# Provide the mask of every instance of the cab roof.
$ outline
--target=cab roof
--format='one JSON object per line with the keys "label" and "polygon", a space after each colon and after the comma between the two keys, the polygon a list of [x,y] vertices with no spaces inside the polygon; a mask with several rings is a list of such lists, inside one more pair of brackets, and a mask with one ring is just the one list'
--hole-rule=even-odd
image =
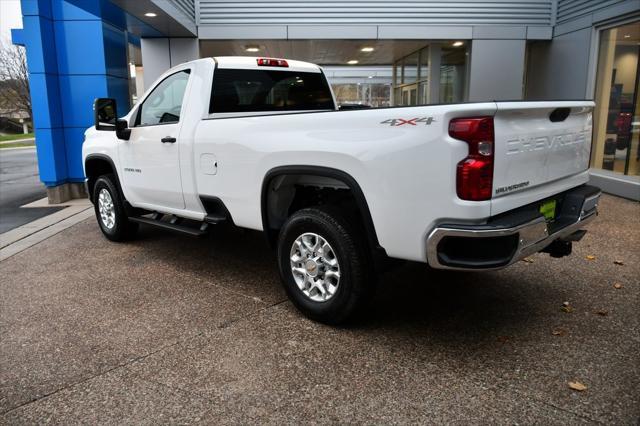
{"label": "cab roof", "polygon": [[234,56],[213,57],[214,61],[216,61],[218,68],[229,69],[258,69],[302,72],[313,72],[318,73],[322,71],[318,65],[301,61],[286,59],[283,60],[289,65],[287,67],[258,65],[258,59],[282,59],[284,58],[273,58],[264,56],[260,57]]}

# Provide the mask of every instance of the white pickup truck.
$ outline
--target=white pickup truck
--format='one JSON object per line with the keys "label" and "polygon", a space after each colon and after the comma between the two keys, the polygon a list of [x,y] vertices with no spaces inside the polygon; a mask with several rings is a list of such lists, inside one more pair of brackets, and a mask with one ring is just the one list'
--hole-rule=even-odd
{"label": "white pickup truck", "polygon": [[83,159],[88,189],[101,231],[109,240],[122,241],[133,237],[140,222],[199,236],[221,221],[263,232],[277,251],[280,275],[288,296],[303,313],[318,321],[337,324],[351,317],[373,293],[376,272],[387,257],[425,262],[432,268],[464,270],[491,270],[504,267],[541,250],[559,258],[571,252],[571,243],[584,235],[583,225],[596,216],[600,189],[587,185],[592,125],[592,101],[522,102],[489,102],[340,111],[321,68],[311,63],[271,58],[219,57],[196,60],[175,67],[163,74],[124,118],[118,118],[114,99],[97,99],[94,105],[96,124],[85,132]]}

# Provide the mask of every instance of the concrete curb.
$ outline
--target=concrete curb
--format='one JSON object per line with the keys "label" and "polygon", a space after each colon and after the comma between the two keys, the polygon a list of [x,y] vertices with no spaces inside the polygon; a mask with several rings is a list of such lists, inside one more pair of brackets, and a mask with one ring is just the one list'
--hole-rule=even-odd
{"label": "concrete curb", "polygon": [[94,215],[92,205],[83,205],[73,205],[64,209],[4,233],[0,235],[0,261],[2,261],[76,224]]}

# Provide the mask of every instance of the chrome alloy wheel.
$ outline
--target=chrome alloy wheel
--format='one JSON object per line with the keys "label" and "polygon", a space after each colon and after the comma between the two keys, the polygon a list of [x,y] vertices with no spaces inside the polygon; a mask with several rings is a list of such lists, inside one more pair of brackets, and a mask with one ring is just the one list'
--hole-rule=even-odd
{"label": "chrome alloy wheel", "polygon": [[340,269],[338,260],[332,247],[323,237],[314,233],[304,233],[294,240],[290,253],[290,262],[292,274],[299,289],[310,299],[316,302],[324,302],[330,299],[337,291],[340,279]]}
{"label": "chrome alloy wheel", "polygon": [[104,188],[100,190],[98,200],[98,206],[101,220],[103,225],[108,229],[112,229],[115,225],[115,210],[113,202],[111,195],[107,189]]}

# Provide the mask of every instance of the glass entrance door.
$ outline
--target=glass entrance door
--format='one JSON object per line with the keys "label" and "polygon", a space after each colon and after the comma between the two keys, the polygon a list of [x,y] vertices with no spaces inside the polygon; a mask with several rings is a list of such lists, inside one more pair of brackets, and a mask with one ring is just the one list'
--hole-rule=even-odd
{"label": "glass entrance door", "polygon": [[418,104],[417,96],[418,90],[418,84],[411,85],[402,87],[402,105],[409,106],[413,106]]}

